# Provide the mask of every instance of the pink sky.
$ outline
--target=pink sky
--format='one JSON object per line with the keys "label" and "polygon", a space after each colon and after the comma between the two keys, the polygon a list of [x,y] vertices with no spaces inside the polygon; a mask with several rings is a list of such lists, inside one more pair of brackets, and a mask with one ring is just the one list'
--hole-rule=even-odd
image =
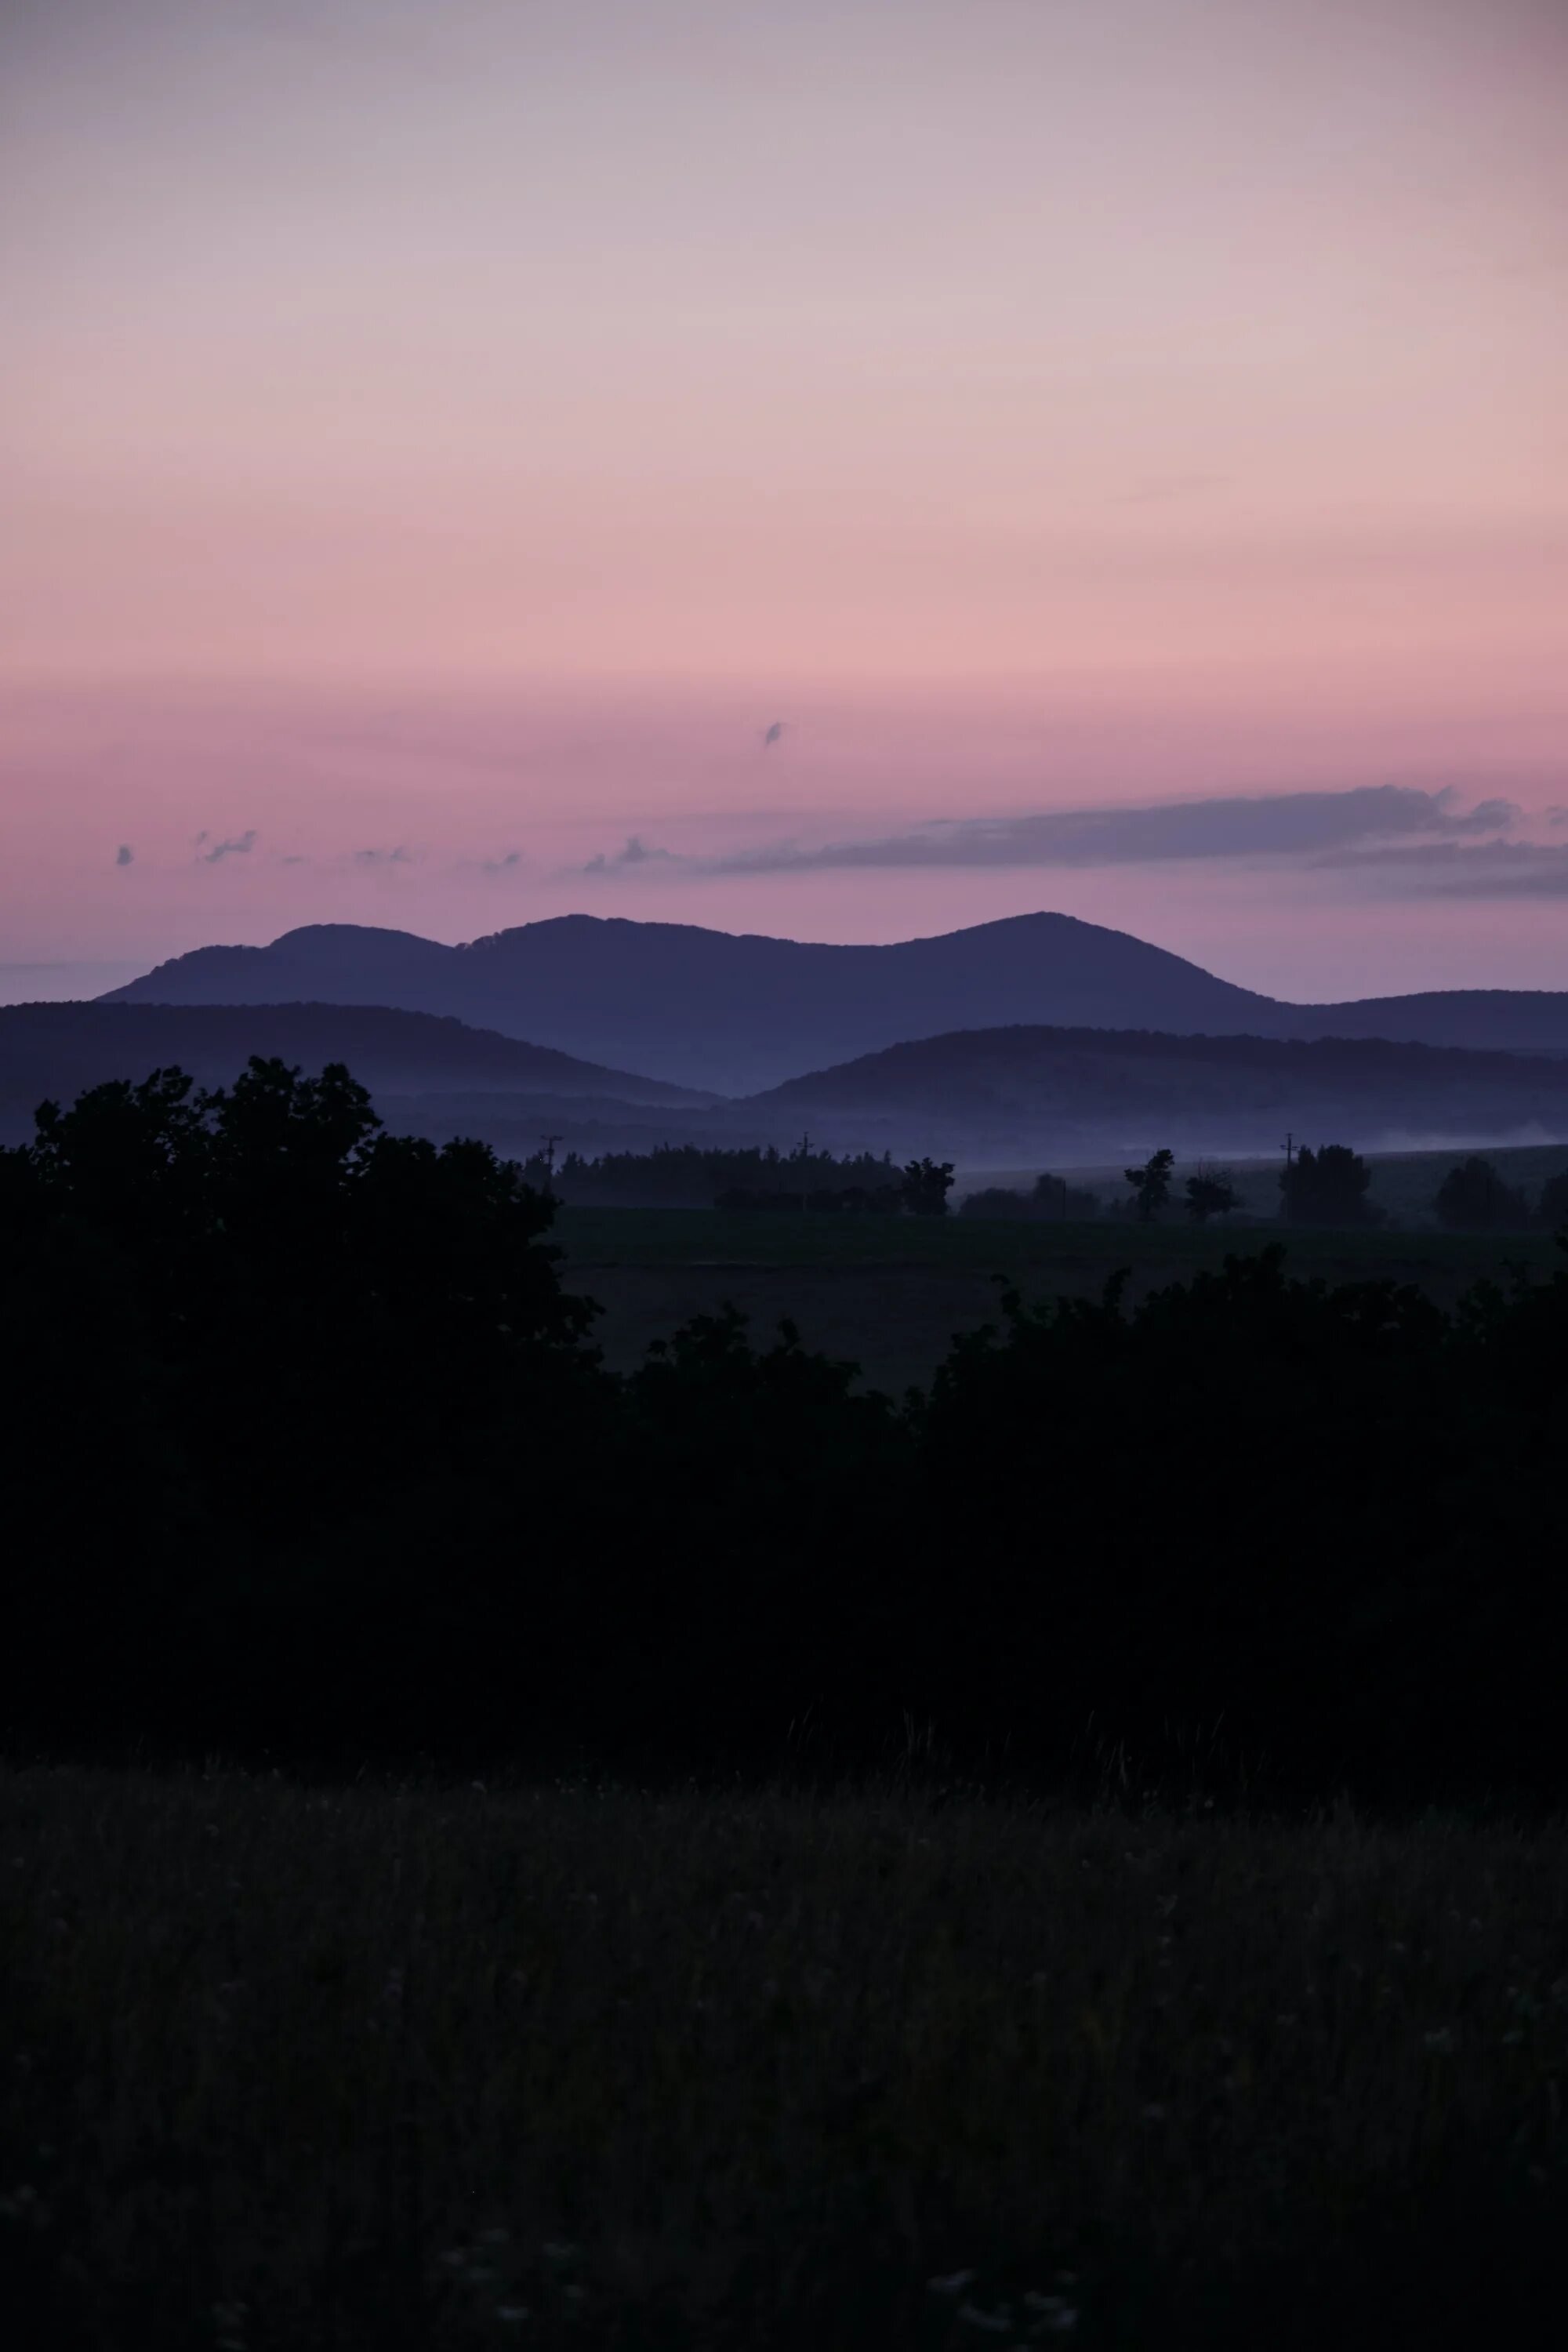
{"label": "pink sky", "polygon": [[[0,253],[8,356],[0,394],[0,965],[144,962],[213,938],[262,940],[301,919],[385,920],[458,939],[574,906],[824,937],[889,938],[1051,904],[1143,932],[1250,983],[1306,995],[1459,982],[1568,986],[1560,895],[1444,897],[1283,861],[721,876],[702,869],[737,844],[881,837],[928,819],[1403,781],[1517,801],[1519,837],[1563,844],[1546,811],[1568,803],[1568,20],[1552,0],[11,0],[0,18],[0,215],[26,226]],[[605,877],[575,870],[632,833],[676,856]]]}

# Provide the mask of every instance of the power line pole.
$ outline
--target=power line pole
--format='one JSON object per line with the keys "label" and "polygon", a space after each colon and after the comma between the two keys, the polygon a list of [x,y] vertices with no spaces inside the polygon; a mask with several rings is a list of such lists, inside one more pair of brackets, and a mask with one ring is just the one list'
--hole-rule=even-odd
{"label": "power line pole", "polygon": [[552,1185],[555,1148],[563,1139],[558,1135],[547,1135],[542,1139],[542,1153],[545,1168],[545,1192],[547,1196],[553,1197]]}

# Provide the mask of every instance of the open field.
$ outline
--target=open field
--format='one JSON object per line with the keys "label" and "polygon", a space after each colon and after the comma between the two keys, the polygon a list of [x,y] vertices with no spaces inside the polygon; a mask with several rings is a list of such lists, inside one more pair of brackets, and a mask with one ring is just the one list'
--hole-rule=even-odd
{"label": "open field", "polygon": [[275,1779],[29,1769],[0,1776],[3,1954],[10,2044],[0,2081],[0,2255],[7,2294],[51,2352],[148,2345],[247,2352],[349,2347],[935,2347],[1071,2340],[1088,2347],[1554,2344],[1565,2263],[1563,2080],[1568,2063],[1568,1832],[1430,1819],[1402,1826],[982,1804],[941,1788],[839,1794],[289,1785]]}
{"label": "open field", "polygon": [[1483,1277],[1505,1280],[1511,1263],[1542,1275],[1563,1261],[1552,1236],[1287,1230],[1276,1223],[1197,1229],[1175,1216],[1152,1228],[1121,1222],[1038,1224],[952,1217],[936,1220],[670,1209],[563,1208],[553,1236],[565,1252],[565,1281],[597,1299],[605,1310],[597,1332],[611,1365],[624,1370],[640,1361],[648,1344],[689,1317],[733,1301],[765,1333],[786,1316],[798,1325],[806,1344],[859,1362],[870,1383],[896,1391],[928,1379],[955,1334],[996,1318],[999,1277],[1032,1297],[1097,1293],[1118,1268],[1130,1268],[1129,1297],[1272,1242],[1284,1242],[1290,1268],[1336,1283],[1384,1277],[1418,1284],[1446,1304]]}

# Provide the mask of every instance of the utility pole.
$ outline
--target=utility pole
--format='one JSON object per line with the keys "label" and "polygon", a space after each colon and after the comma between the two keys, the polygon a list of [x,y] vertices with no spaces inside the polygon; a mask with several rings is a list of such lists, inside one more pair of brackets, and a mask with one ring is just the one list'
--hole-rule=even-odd
{"label": "utility pole", "polygon": [[559,1135],[547,1135],[542,1139],[542,1153],[546,1172],[545,1192],[548,1197],[553,1197],[552,1185],[555,1148],[562,1139]]}
{"label": "utility pole", "polygon": [[1282,1147],[1284,1150],[1288,1168],[1293,1164],[1295,1148],[1293,1139],[1293,1134],[1289,1131]]}
{"label": "utility pole", "polygon": [[799,1149],[802,1164],[801,1194],[801,1207],[803,1214],[807,1212],[807,1197],[809,1147],[809,1132],[805,1132]]}

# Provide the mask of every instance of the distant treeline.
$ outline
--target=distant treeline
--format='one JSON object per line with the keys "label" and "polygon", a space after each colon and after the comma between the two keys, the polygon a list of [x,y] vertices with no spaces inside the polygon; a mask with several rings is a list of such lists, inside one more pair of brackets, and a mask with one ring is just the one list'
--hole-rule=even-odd
{"label": "distant treeline", "polygon": [[487,1758],[773,1770],[785,1755],[882,1763],[918,1728],[976,1769],[1056,1776],[1094,1754],[1123,1753],[1139,1777],[1249,1772],[1280,1790],[1568,1795],[1568,1720],[1562,1706],[1568,1495],[1560,1460],[1568,1391],[1568,1270],[1531,1286],[1479,1288],[1449,1314],[1411,1286],[1293,1281],[1279,1247],[1126,1306],[1114,1281],[1100,1302],[1000,1300],[994,1329],[956,1342],[928,1391],[899,1401],[858,1391],[852,1369],[726,1314],[697,1318],[621,1378],[593,1349],[593,1307],[564,1293],[547,1236],[552,1204],[484,1146],[386,1136],[349,1074],[258,1063],[231,1088],[200,1096],[176,1072],[95,1090],[0,1159],[0,1450],[9,1560],[0,1721],[11,1747],[331,1759]]}
{"label": "distant treeline", "polygon": [[[1028,1192],[991,1186],[965,1195],[960,1213],[976,1218],[1062,1221],[1108,1215],[1155,1221],[1174,1206],[1174,1154],[1163,1149],[1142,1166],[1124,1171],[1131,1192],[1109,1201],[1055,1174],[1042,1174]],[[1568,1229],[1568,1170],[1548,1180],[1533,1202],[1522,1188],[1510,1186],[1491,1162],[1475,1155],[1454,1166],[1440,1181],[1429,1204],[1430,1213],[1444,1228],[1478,1232]],[[1387,1212],[1369,1195],[1373,1173],[1363,1158],[1342,1144],[1295,1150],[1279,1171],[1279,1216],[1287,1223],[1321,1226],[1373,1225],[1384,1222]],[[1230,1217],[1244,1207],[1235,1173],[1204,1164],[1182,1184],[1179,1206],[1194,1222]]]}
{"label": "distant treeline", "polygon": [[934,1212],[928,1160],[900,1169],[887,1153],[837,1156],[803,1142],[786,1154],[773,1147],[731,1150],[665,1145],[646,1153],[620,1152],[590,1159],[573,1151],[552,1165],[541,1152],[521,1164],[523,1181],[570,1205],[654,1205],[762,1210],[886,1213],[942,1213],[948,1185],[941,1185]]}
{"label": "distant treeline", "polygon": [[790,1195],[798,1203],[803,1193],[897,1185],[899,1176],[889,1155],[859,1154],[842,1157],[802,1144],[785,1154],[773,1148],[728,1149],[665,1144],[646,1152],[615,1152],[590,1159],[574,1150],[552,1167],[540,1153],[522,1163],[523,1181],[537,1189],[552,1191],[563,1203],[576,1205],[659,1205],[709,1207],[721,1193],[738,1191]]}

